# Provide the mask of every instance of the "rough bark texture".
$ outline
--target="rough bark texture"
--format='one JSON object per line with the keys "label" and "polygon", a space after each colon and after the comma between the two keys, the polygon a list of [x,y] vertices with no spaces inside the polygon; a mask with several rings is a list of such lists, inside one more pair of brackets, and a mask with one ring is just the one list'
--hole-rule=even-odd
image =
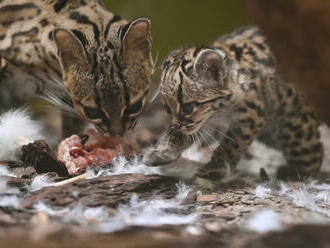
{"label": "rough bark texture", "polygon": [[[176,179],[168,177],[156,175],[125,174],[121,175],[104,177],[86,180],[82,180],[60,187],[51,187],[42,189],[35,194],[25,200],[24,207],[29,208],[38,202],[41,201],[50,206],[59,207],[66,207],[73,204],[76,205],[80,204],[89,207],[107,206],[111,208],[115,208],[119,205],[128,203],[133,193],[139,194],[140,199],[146,199],[154,195],[167,199],[174,197],[177,189],[175,185],[178,181]],[[73,194],[72,192],[77,192],[77,194]]]}
{"label": "rough bark texture", "polygon": [[[168,199],[173,198],[177,192],[177,180],[172,178],[158,175],[125,174],[77,181],[72,184],[56,187],[48,187],[24,196],[23,209],[17,209],[10,207],[0,207],[0,247],[55,247],[112,247],[116,248],[157,247],[253,247],[261,248],[268,247],[316,247],[325,248],[329,247],[329,226],[303,225],[293,226],[281,232],[274,232],[264,235],[249,231],[241,227],[251,215],[266,208],[271,208],[278,212],[287,220],[294,219],[303,222],[307,221],[316,214],[306,209],[297,207],[291,202],[283,197],[271,196],[263,198],[256,197],[254,187],[241,180],[236,180],[220,188],[216,192],[204,193],[192,190],[182,202],[177,204],[187,206],[184,210],[171,208],[166,211],[185,214],[190,213],[199,213],[198,224],[199,228],[197,233],[187,231],[188,225],[180,225],[176,226],[166,225],[155,227],[132,226],[119,232],[106,234],[91,232],[88,227],[73,221],[63,221],[61,214],[50,216],[43,211],[32,211],[31,207],[38,202],[43,202],[54,210],[60,210],[66,207],[75,207],[79,206],[94,207],[103,206],[109,213],[116,215],[119,205],[128,203],[131,196],[135,193],[142,199],[149,199],[152,195]],[[26,179],[7,180],[22,191],[30,181]],[[301,183],[294,183],[290,185],[297,188],[301,187]],[[325,221],[329,221],[328,217],[320,215]],[[330,207],[326,204],[324,210]]]}
{"label": "rough bark texture", "polygon": [[289,229],[285,232],[273,233],[267,235],[259,240],[250,243],[247,247],[260,248],[279,248],[277,247],[286,248],[316,247],[323,248],[329,248],[330,246],[329,239],[328,235],[330,234],[330,226],[302,225],[298,225]]}
{"label": "rough bark texture", "polygon": [[330,1],[322,0],[243,0],[245,7],[253,21],[260,26],[265,35],[267,36],[278,61],[280,71],[285,79],[291,80],[299,88],[321,116],[330,124],[330,99],[329,95],[330,89],[330,14]]}

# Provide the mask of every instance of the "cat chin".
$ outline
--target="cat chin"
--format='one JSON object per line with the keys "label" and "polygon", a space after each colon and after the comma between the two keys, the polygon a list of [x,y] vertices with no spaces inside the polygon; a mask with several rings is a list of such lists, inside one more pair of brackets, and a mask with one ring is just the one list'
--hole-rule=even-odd
{"label": "cat chin", "polygon": [[182,128],[178,130],[180,132],[187,136],[190,136],[198,133],[199,129],[200,131],[204,125],[204,123],[201,124],[192,128],[182,129]]}
{"label": "cat chin", "polygon": [[187,136],[191,136],[197,133],[199,129],[194,129],[192,130],[179,130],[180,132]]}

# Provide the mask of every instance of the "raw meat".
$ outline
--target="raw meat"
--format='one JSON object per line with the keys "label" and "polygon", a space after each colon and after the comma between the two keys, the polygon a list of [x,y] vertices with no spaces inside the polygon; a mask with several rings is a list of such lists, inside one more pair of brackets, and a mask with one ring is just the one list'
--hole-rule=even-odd
{"label": "raw meat", "polygon": [[73,135],[61,142],[58,148],[58,159],[61,163],[65,165],[70,175],[77,175],[86,170],[87,167],[97,167],[106,165],[111,163],[114,157],[121,155],[131,155],[137,150],[135,145],[132,139],[128,136],[117,138],[112,137],[108,136],[98,133],[91,129],[89,129],[84,136]]}

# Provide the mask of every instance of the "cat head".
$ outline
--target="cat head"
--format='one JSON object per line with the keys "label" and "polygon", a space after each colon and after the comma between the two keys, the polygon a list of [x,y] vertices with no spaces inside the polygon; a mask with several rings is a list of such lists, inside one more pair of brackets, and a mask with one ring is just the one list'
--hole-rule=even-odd
{"label": "cat head", "polygon": [[117,20],[116,24],[120,23],[121,25],[113,31],[98,32],[99,38],[95,35],[95,29],[89,36],[85,33],[75,30],[69,30],[61,28],[54,29],[53,36],[64,77],[64,83],[70,94],[75,109],[81,117],[91,123],[101,132],[113,135],[123,135],[124,132],[134,127],[137,119],[149,101],[151,95],[153,64],[151,53],[151,48],[150,21],[142,18],[136,20],[128,24],[120,19],[118,16],[114,16]]}
{"label": "cat head", "polygon": [[192,134],[199,130],[208,119],[216,112],[226,107],[230,102],[232,96],[232,92],[228,86],[228,81],[230,66],[230,60],[222,50],[211,48],[200,48],[195,47],[173,51],[162,65],[161,92],[165,106],[167,112],[171,114],[172,120],[172,127],[188,135]]}

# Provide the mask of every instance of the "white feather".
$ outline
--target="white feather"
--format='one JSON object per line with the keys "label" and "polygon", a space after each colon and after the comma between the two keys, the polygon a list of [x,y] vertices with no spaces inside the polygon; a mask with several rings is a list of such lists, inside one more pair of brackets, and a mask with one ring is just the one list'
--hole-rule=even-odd
{"label": "white feather", "polygon": [[306,208],[314,212],[322,214],[330,218],[330,209],[321,207],[320,204],[328,204],[329,202],[328,200],[330,196],[330,186],[328,187],[324,184],[317,184],[316,182],[312,182],[307,184],[302,184],[299,188],[290,187],[289,185],[282,183],[278,192],[278,194],[288,199],[297,206]]}
{"label": "white feather", "polygon": [[94,178],[101,176],[106,176],[124,174],[143,174],[147,175],[158,174],[162,174],[159,169],[160,168],[154,167],[149,167],[145,165],[139,161],[138,157],[136,157],[130,161],[129,161],[124,157],[117,157],[111,162],[114,164],[113,168],[109,169],[103,169],[99,170],[96,174],[92,171],[86,171],[91,174],[88,177],[89,179]]}
{"label": "white feather", "polygon": [[41,125],[37,122],[31,119],[31,118],[25,109],[19,109],[17,110],[12,110],[5,113],[0,116],[0,160],[16,160],[20,158],[21,154],[20,150],[22,146],[32,142],[38,139],[42,139],[43,137],[41,134],[42,129]]}
{"label": "white feather", "polygon": [[272,192],[271,188],[267,187],[266,186],[261,184],[262,185],[258,185],[255,190],[255,195],[260,198],[267,198],[271,196]]}
{"label": "white feather", "polygon": [[[198,214],[194,213],[189,214],[175,213],[168,212],[166,209],[187,209],[186,206],[180,205],[179,204],[183,198],[187,195],[191,188],[183,184],[178,184],[178,195],[173,199],[163,199],[156,197],[152,197],[147,200],[140,200],[137,195],[133,195],[129,203],[118,207],[117,211],[114,216],[103,206],[92,208],[82,205],[78,205],[74,207],[68,207],[57,210],[53,209],[42,202],[40,202],[34,205],[34,210],[43,212],[50,216],[62,217],[64,222],[74,222],[86,227],[92,231],[106,233],[118,231],[126,228],[130,226],[148,226],[171,225],[182,225],[194,223],[198,218]],[[190,228],[189,233],[197,231]]]}
{"label": "white feather", "polygon": [[33,180],[29,188],[32,192],[39,190],[45,187],[51,186],[54,183],[53,180],[46,175],[37,175]]}
{"label": "white feather", "polygon": [[19,190],[17,188],[8,186],[7,181],[6,179],[2,178],[0,178],[0,201],[2,196],[2,195],[11,194],[18,194],[19,192]]}
{"label": "white feather", "polygon": [[14,195],[10,195],[12,196],[5,196],[0,198],[0,206],[3,207],[12,207],[16,209],[22,209],[21,200],[18,196]]}
{"label": "white feather", "polygon": [[281,219],[279,214],[272,210],[262,210],[261,212],[257,213],[250,218],[247,223],[247,228],[250,230],[260,233],[265,233],[271,231],[277,231],[282,229]]}
{"label": "white feather", "polygon": [[[7,167],[1,166],[0,167],[0,177],[3,176],[15,177],[15,175],[10,172]],[[1,177],[0,180],[1,182]]]}
{"label": "white feather", "polygon": [[302,183],[299,187],[295,187],[285,183],[279,183],[278,187],[272,187],[272,185],[263,184],[256,187],[255,193],[257,197],[262,198],[266,198],[274,196],[279,196],[290,201],[297,206],[305,208],[317,213],[330,217],[330,210],[327,208],[320,207],[325,204],[328,205],[330,197],[330,184],[324,183],[320,184],[314,181],[307,183]]}

